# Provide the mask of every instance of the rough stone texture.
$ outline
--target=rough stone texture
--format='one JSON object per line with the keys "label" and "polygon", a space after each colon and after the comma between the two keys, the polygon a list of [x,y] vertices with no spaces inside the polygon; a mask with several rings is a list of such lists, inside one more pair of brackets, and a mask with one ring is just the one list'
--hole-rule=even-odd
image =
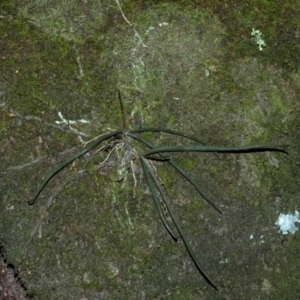
{"label": "rough stone texture", "polygon": [[[143,40],[145,48],[131,26],[125,22],[115,1],[69,1],[20,2],[4,1],[0,6],[1,58],[0,87],[0,154],[1,158],[0,183],[0,244],[4,246],[8,261],[14,265],[26,287],[28,296],[40,299],[282,299],[287,295],[294,300],[299,294],[299,230],[295,235],[281,236],[274,224],[279,214],[299,210],[299,164],[300,100],[298,67],[289,55],[281,57],[287,62],[281,65],[275,58],[277,51],[281,56],[283,50],[272,46],[275,30],[263,11],[260,29],[266,35],[267,47],[261,53],[251,39],[254,16],[263,7],[258,0],[252,7],[233,7],[225,2],[223,9],[218,10],[202,1],[202,6],[186,1],[157,4],[128,1],[121,4],[128,19]],[[267,153],[239,155],[219,155],[182,154],[173,156],[182,165],[216,202],[224,214],[218,214],[181,178],[167,166],[155,165],[181,222],[203,267],[215,281],[221,292],[213,290],[196,270],[181,241],[174,243],[163,227],[145,185],[137,159],[133,161],[134,177],[130,168],[121,183],[118,170],[124,172],[122,160],[128,149],[142,150],[138,142],[121,147],[108,157],[105,151],[85,156],[51,180],[33,206],[26,205],[51,167],[83,148],[82,142],[121,126],[121,116],[116,89],[122,92],[129,124],[133,127],[150,126],[171,128],[195,135],[209,145],[288,144],[290,155]],[[145,137],[157,145],[187,142],[182,139],[153,134]],[[299,45],[296,34],[299,27],[290,16],[300,7],[293,7],[287,0],[288,16],[285,20],[295,30],[294,43]],[[89,119],[89,124],[68,125],[54,123],[59,120],[58,111],[68,120]],[[284,8],[278,12],[271,7],[272,16],[284,18]],[[288,49],[297,49],[292,42]],[[294,63],[294,69],[284,67]]]}
{"label": "rough stone texture", "polygon": [[30,299],[26,297],[26,292],[22,286],[14,271],[12,267],[7,264],[2,256],[0,256],[0,299],[5,300],[23,300]]}

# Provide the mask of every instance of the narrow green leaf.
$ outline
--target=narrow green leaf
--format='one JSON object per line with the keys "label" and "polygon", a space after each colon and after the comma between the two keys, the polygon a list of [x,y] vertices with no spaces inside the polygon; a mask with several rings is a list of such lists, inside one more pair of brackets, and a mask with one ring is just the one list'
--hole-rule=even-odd
{"label": "narrow green leaf", "polygon": [[[133,130],[129,131],[128,134],[133,133],[153,132],[162,132],[174,135],[181,136],[196,142],[202,145],[206,145],[204,142],[197,138],[193,136],[177,131],[162,128],[148,127],[150,128],[145,127],[147,128],[140,128]],[[217,154],[215,152],[214,155],[218,158],[219,158]]]}
{"label": "narrow green leaf", "polygon": [[213,287],[217,290],[219,290],[218,289],[215,284],[202,267],[195,254],[187,238],[180,225],[179,224],[178,220],[171,207],[171,205],[160,184],[151,168],[149,168],[149,162],[143,157],[140,158],[145,162],[152,179],[156,186],[166,206],[174,224],[181,237],[186,248],[189,254],[196,266],[198,270],[209,283]]}
{"label": "narrow green leaf", "polygon": [[282,152],[288,154],[288,152],[283,148],[270,145],[261,145],[233,147],[229,147],[207,146],[201,146],[194,145],[190,146],[176,146],[156,148],[148,151],[144,154],[144,157],[151,159],[150,155],[157,154],[155,153],[176,152],[207,152],[228,153],[241,153],[262,152],[271,151]]}
{"label": "narrow green leaf", "polygon": [[122,129],[123,131],[127,130],[126,121],[124,106],[122,97],[120,92],[118,89],[118,96],[121,110],[122,118]]}
{"label": "narrow green leaf", "polygon": [[34,199],[29,200],[28,203],[29,205],[33,205],[35,202],[38,196],[41,192],[47,183],[49,182],[51,178],[71,163],[91,150],[104,141],[118,135],[122,133],[122,131],[116,131],[111,133],[102,136],[98,138],[88,146],[73,156],[67,159],[53,168],[49,174],[46,177],[36,192],[33,198]]}
{"label": "narrow green leaf", "polygon": [[[213,201],[209,199],[209,197],[205,195],[205,194],[200,187],[184,170],[176,163],[171,159],[168,159],[167,161],[170,165],[174,167],[177,172],[178,172],[190,182],[197,190],[202,197],[211,205],[221,214],[222,214],[221,210],[215,205]],[[149,147],[149,148],[154,149],[154,146],[147,141],[140,137],[132,134],[130,133],[128,133],[129,136],[143,143]],[[165,157],[160,153],[158,153],[162,159],[165,159]]]}
{"label": "narrow green leaf", "polygon": [[205,145],[202,141],[197,138],[187,134],[177,131],[162,128],[150,127],[148,128],[146,127],[144,128],[140,128],[128,131],[130,132],[128,133],[135,133],[152,132],[162,132],[174,135],[181,136],[194,141],[203,145]]}
{"label": "narrow green leaf", "polygon": [[221,214],[223,214],[221,211],[212,200],[210,200],[208,196],[206,196],[200,187],[185,171],[178,165],[171,160],[169,161],[168,162],[184,177],[196,188],[199,193],[205,200],[207,202],[212,206]]}
{"label": "narrow green leaf", "polygon": [[150,192],[152,196],[154,202],[159,214],[159,216],[162,222],[166,229],[174,240],[177,241],[179,241],[178,240],[173,232],[169,226],[167,221],[165,217],[162,209],[161,204],[157,196],[157,191],[156,191],[151,178],[149,174],[149,172],[148,168],[142,158],[141,157],[139,158],[143,169],[143,172],[145,176],[146,182],[148,186]]}

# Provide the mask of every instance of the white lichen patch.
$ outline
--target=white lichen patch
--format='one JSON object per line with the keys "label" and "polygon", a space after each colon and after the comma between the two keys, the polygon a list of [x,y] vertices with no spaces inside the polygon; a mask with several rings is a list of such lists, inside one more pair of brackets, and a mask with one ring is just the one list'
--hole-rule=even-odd
{"label": "white lichen patch", "polygon": [[251,37],[252,35],[255,42],[258,46],[260,51],[264,50],[263,49],[263,45],[265,48],[266,44],[264,40],[263,40],[261,36],[261,32],[258,30],[254,30],[256,29],[252,28]]}
{"label": "white lichen patch", "polygon": [[299,216],[299,212],[295,210],[295,214],[280,214],[275,224],[276,225],[280,227],[280,229],[284,235],[289,233],[287,232],[289,232],[293,234],[298,230],[298,227],[294,224],[297,222],[299,223],[300,221]]}
{"label": "white lichen patch", "polygon": [[61,121],[55,121],[56,124],[72,124],[72,125],[80,123],[84,124],[88,124],[91,122],[88,120],[83,119],[77,120],[68,120],[64,118],[61,112],[58,112],[58,116],[60,117]]}

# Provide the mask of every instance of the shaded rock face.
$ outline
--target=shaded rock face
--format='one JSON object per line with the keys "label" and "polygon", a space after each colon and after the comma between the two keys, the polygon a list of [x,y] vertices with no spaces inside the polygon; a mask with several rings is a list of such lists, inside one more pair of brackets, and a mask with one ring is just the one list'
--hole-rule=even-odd
{"label": "shaded rock face", "polygon": [[[228,46],[228,32],[220,20],[202,10],[170,4],[136,6],[123,10],[140,37],[124,19],[115,3],[83,1],[78,6],[72,1],[53,1],[49,6],[40,3],[21,11],[24,18],[0,18],[6,34],[2,44],[3,73],[0,84],[1,130],[1,157],[0,206],[1,218],[0,237],[7,250],[8,260],[15,265],[30,294],[40,299],[197,299],[213,299],[219,297],[198,273],[180,241],[174,244],[160,222],[136,160],[130,156],[133,166],[122,166],[124,155],[141,149],[137,143],[127,144],[110,156],[104,151],[84,157],[52,180],[31,208],[27,204],[39,184],[53,166],[77,151],[81,144],[100,134],[119,128],[121,119],[116,90],[120,90],[125,104],[125,110],[132,127],[147,126],[160,126],[194,134],[210,145],[242,145],[263,143],[288,144],[294,151],[289,158],[274,154],[222,156],[198,155],[175,155],[179,162],[216,202],[223,212],[222,217],[204,203],[197,193],[168,169],[155,165],[181,222],[203,267],[221,290],[224,299],[241,298],[279,298],[287,292],[297,295],[298,249],[297,239],[282,238],[274,227],[278,212],[289,207],[292,211],[299,196],[297,180],[299,173],[299,131],[299,77],[296,73],[287,79],[275,66],[262,64],[260,54],[233,59]],[[146,137],[160,145],[185,142],[158,135]],[[58,124],[59,112],[68,120],[89,120],[87,124]],[[240,39],[251,47],[251,27],[248,36]],[[282,274],[291,273],[287,281]],[[106,160],[105,167],[97,168]]]}
{"label": "shaded rock face", "polygon": [[0,299],[7,300],[23,300],[30,299],[26,297],[26,292],[20,281],[15,273],[13,268],[6,263],[2,255],[0,257]]}

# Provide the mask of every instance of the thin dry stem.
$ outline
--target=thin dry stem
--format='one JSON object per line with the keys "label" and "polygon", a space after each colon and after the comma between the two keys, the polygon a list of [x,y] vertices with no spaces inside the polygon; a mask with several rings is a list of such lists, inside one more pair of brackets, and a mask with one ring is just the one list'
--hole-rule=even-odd
{"label": "thin dry stem", "polygon": [[135,28],[131,23],[126,17],[123,11],[119,2],[119,0],[115,0],[116,4],[117,4],[120,11],[122,15],[122,16],[124,19],[134,31],[136,36],[137,36],[141,43],[143,47],[148,47],[143,41],[139,34]]}

